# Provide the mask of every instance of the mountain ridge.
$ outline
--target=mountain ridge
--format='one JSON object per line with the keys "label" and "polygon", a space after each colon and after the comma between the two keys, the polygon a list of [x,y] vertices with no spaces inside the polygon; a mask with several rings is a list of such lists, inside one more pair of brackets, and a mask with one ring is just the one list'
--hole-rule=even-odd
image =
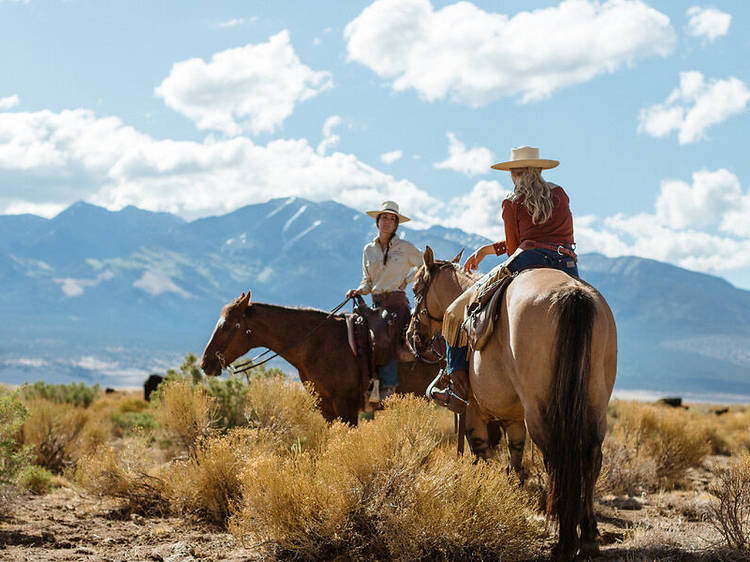
{"label": "mountain ridge", "polygon": [[[239,208],[227,214],[187,221],[168,213],[154,213],[133,207],[114,212],[85,203],[76,203],[52,219],[23,215],[0,215],[0,278],[5,286],[0,298],[5,319],[0,328],[0,380],[11,382],[41,378],[51,381],[98,380],[103,384],[135,384],[149,372],[174,366],[184,352],[200,353],[223,304],[250,289],[256,301],[330,309],[361,279],[361,248],[377,234],[372,220],[364,214],[332,201],[314,202],[299,198],[281,198]],[[614,311],[621,340],[617,388],[694,392],[728,392],[750,396],[750,382],[746,382],[750,360],[745,350],[750,342],[750,294],[719,278],[652,260],[634,257],[609,258],[598,254],[580,255],[580,275],[601,291]],[[488,239],[439,225],[421,231],[401,226],[400,234],[422,249],[429,243],[438,258],[450,259],[464,247],[468,253]],[[488,257],[483,264],[485,270],[498,262]]]}

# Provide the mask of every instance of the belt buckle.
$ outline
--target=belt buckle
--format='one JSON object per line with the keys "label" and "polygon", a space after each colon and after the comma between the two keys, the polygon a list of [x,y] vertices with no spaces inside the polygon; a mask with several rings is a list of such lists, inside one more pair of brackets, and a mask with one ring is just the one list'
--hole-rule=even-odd
{"label": "belt buckle", "polygon": [[559,245],[558,245],[556,250],[558,254],[558,255],[562,256],[564,255],[562,251],[560,250],[564,248],[565,247],[561,244]]}

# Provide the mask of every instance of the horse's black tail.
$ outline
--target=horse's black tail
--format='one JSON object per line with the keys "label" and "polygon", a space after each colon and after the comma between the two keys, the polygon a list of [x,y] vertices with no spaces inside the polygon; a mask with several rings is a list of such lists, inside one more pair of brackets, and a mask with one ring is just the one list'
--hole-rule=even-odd
{"label": "horse's black tail", "polygon": [[547,518],[559,520],[559,552],[575,554],[578,543],[577,527],[583,514],[583,493],[586,479],[591,477],[587,468],[590,462],[588,453],[595,435],[595,428],[588,411],[587,400],[593,323],[596,313],[595,304],[591,294],[586,287],[576,286],[562,290],[556,297],[556,308],[559,312],[557,349],[552,392],[545,414],[550,431],[545,440],[545,461],[549,476],[549,487],[547,505]]}

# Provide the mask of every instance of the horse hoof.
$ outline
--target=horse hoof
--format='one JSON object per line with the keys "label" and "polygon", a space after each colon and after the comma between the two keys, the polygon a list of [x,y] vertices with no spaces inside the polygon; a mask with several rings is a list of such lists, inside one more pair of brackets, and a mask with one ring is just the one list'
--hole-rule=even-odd
{"label": "horse hoof", "polygon": [[598,542],[594,540],[595,541],[582,541],[580,547],[579,557],[586,559],[595,557],[600,554],[600,547]]}
{"label": "horse hoof", "polygon": [[568,549],[564,551],[561,549],[559,543],[552,548],[551,559],[556,561],[563,562],[571,561],[576,558],[577,548],[572,550]]}

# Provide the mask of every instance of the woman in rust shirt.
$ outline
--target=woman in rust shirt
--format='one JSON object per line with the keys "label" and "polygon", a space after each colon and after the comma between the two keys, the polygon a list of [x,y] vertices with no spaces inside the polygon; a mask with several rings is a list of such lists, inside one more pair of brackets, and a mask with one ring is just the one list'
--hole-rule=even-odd
{"label": "woman in rust shirt", "polygon": [[514,192],[502,203],[502,215],[506,236],[506,240],[481,247],[468,258],[464,266],[465,271],[475,270],[483,258],[490,254],[500,255],[506,253],[511,257],[520,247],[520,251],[507,266],[512,273],[533,266],[552,267],[578,277],[574,248],[573,223],[568,197],[562,187],[544,180],[541,175],[541,170],[556,167],[560,162],[553,160],[540,159],[538,149],[529,147],[512,148],[510,161],[495,164],[492,168],[510,171],[515,187]]}
{"label": "woman in rust shirt", "polygon": [[[541,175],[541,170],[557,167],[558,161],[539,158],[539,149],[525,146],[512,149],[510,161],[492,165],[494,169],[510,171],[515,188],[513,193],[503,201],[502,210],[506,239],[477,249],[467,260],[463,267],[466,272],[475,270],[483,259],[490,254],[501,255],[507,253],[510,258],[478,283],[489,285],[484,279],[496,273],[501,275],[502,266],[512,273],[532,267],[549,267],[559,269],[578,278],[573,231],[573,223],[568,197],[562,187],[544,180]],[[467,345],[460,345],[460,327],[464,319],[464,310],[474,298],[476,291],[476,284],[456,299],[446,311],[443,323],[443,332],[447,345],[447,369],[427,388],[427,395],[452,410],[461,413],[466,409],[468,394],[468,374]],[[435,388],[442,380],[448,383],[443,389]]]}

